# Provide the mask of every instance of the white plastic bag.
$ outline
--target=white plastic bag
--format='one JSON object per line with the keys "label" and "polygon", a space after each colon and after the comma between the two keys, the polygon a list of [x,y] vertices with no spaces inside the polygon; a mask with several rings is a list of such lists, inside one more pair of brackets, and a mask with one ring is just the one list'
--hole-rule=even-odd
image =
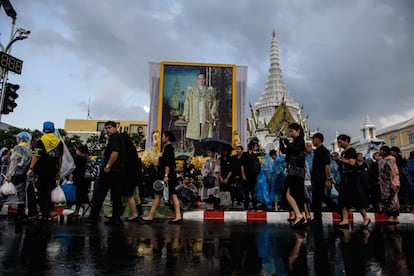
{"label": "white plastic bag", "polygon": [[163,198],[165,202],[168,202],[169,200],[169,190],[168,185],[164,185],[163,194]]}
{"label": "white plastic bag", "polygon": [[335,185],[332,185],[331,192],[331,197],[338,197],[339,195],[339,193],[335,187]]}
{"label": "white plastic bag", "polygon": [[13,183],[6,181],[5,181],[3,185],[0,188],[0,193],[4,195],[12,195],[16,194],[16,189]]}
{"label": "white plastic bag", "polygon": [[59,139],[60,139],[63,144],[63,152],[61,169],[60,174],[61,179],[65,178],[67,176],[76,168],[73,157],[72,156],[67,146],[64,141],[64,140],[60,135],[58,131],[56,129],[55,133]]}
{"label": "white plastic bag", "polygon": [[64,203],[66,202],[66,198],[64,192],[61,187],[60,185],[57,185],[55,189],[52,190],[51,195],[51,201],[54,203]]}

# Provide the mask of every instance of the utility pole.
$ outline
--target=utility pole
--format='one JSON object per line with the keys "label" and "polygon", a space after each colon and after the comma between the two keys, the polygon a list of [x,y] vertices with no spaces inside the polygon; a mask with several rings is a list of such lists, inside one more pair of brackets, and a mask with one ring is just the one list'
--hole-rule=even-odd
{"label": "utility pole", "polygon": [[[21,74],[21,72],[23,61],[20,60],[10,55],[11,47],[16,41],[26,39],[30,33],[30,31],[22,28],[16,28],[16,20],[17,14],[9,0],[0,0],[0,9],[2,5],[7,16],[11,17],[12,19],[10,38],[8,43],[5,48],[0,42],[1,57],[0,66],[2,71],[0,76],[1,82],[1,87],[0,108],[3,108],[5,98],[5,94],[6,86],[8,79],[8,70],[12,71],[18,74]],[[0,111],[0,123],[2,115]]]}

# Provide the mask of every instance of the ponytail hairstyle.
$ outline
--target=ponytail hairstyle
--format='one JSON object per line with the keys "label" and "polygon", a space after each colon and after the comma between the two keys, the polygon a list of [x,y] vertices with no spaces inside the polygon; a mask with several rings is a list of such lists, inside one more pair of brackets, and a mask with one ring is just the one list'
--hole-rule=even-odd
{"label": "ponytail hairstyle", "polygon": [[299,137],[304,137],[304,131],[301,125],[297,123],[293,123],[289,125],[288,128],[289,129],[293,129],[300,132]]}

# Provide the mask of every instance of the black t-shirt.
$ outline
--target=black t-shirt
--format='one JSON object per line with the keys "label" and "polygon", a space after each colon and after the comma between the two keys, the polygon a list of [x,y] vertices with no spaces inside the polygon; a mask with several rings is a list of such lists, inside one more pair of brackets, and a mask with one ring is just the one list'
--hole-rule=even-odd
{"label": "black t-shirt", "polygon": [[[351,159],[355,159],[355,161],[357,157],[357,153],[355,149],[351,147],[350,148],[346,150],[341,153],[341,157],[342,157],[348,160]],[[356,172],[356,167],[345,163],[341,162],[339,168],[341,173],[351,173]]]}
{"label": "black t-shirt", "polygon": [[118,157],[115,162],[111,165],[111,172],[119,172],[124,170],[125,166],[125,145],[124,141],[122,137],[119,133],[114,133],[116,134],[112,134],[109,138],[109,141],[107,147],[105,151],[105,167],[109,160],[112,152],[118,152]]}
{"label": "black t-shirt", "polygon": [[231,171],[232,167],[232,158],[229,156],[227,156],[226,160],[224,157],[220,157],[221,172],[221,176],[222,178],[226,178],[230,171]]}
{"label": "black t-shirt", "polygon": [[286,154],[286,163],[289,165],[294,165],[298,167],[304,168],[305,166],[305,142],[303,137],[296,137],[291,143],[288,139],[282,140],[281,138],[280,143],[280,149],[283,154]]}
{"label": "black t-shirt", "polygon": [[60,140],[58,144],[54,149],[47,152],[42,140],[39,139],[36,144],[35,149],[34,155],[39,157],[38,161],[35,166],[35,171],[40,174],[56,174],[57,172],[59,162],[59,158],[63,156],[63,144]]}
{"label": "black t-shirt", "polygon": [[85,178],[85,174],[87,162],[87,157],[85,156],[79,155],[75,155],[74,160],[75,165],[76,167],[72,173],[74,182],[76,184],[81,181]]}
{"label": "black t-shirt", "polygon": [[241,173],[241,169],[243,154],[240,158],[236,155],[233,155],[232,158],[231,166],[232,176],[233,179],[237,176],[241,178],[242,177]]}
{"label": "black t-shirt", "polygon": [[244,153],[242,157],[242,163],[246,177],[254,177],[258,175],[260,171],[260,162],[256,154],[252,153]]}
{"label": "black t-shirt", "polygon": [[169,166],[169,171],[168,178],[170,179],[174,179],[176,178],[176,174],[175,169],[176,167],[175,158],[173,145],[169,144],[164,147],[164,149],[162,155],[159,160],[160,166],[159,175],[160,179],[163,179],[165,172],[165,167]]}
{"label": "black t-shirt", "polygon": [[311,171],[312,176],[311,176],[313,181],[325,181],[327,177],[325,169],[326,165],[330,165],[330,154],[326,147],[322,145],[318,148],[314,150],[314,155],[312,165],[312,173]]}

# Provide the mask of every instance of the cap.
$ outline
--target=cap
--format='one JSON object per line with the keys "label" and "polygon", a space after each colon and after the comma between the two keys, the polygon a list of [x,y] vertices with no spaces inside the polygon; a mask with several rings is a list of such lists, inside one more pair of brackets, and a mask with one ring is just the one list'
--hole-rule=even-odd
{"label": "cap", "polygon": [[32,138],[32,137],[28,132],[24,131],[21,132],[14,136],[17,138],[21,138],[20,139],[26,142],[30,142]]}
{"label": "cap", "polygon": [[53,132],[55,130],[54,123],[50,121],[47,121],[43,123],[43,132]]}

